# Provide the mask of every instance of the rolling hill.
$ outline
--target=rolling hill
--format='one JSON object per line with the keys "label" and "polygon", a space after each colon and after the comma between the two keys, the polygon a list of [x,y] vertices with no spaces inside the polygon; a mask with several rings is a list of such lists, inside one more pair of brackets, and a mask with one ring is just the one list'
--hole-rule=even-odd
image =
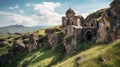
{"label": "rolling hill", "polygon": [[[12,67],[118,67],[120,66],[119,61],[120,63],[120,57],[119,59],[120,53],[119,55],[120,51],[120,41],[119,39],[111,43],[105,44],[89,42],[84,42],[86,43],[80,44],[77,48],[77,52],[72,56],[71,57],[67,56],[66,52],[63,49],[61,52],[61,47],[59,47],[51,49],[49,44],[48,46],[46,43],[46,45],[38,49],[31,52],[30,52],[27,50],[26,50],[12,59],[8,64],[2,66],[5,67],[9,67],[7,66]],[[6,52],[7,52],[7,48],[8,46],[4,47],[0,49],[0,54],[2,54]],[[80,58],[79,61],[78,65],[80,66],[76,66],[76,60],[77,58]],[[43,31],[45,30],[43,29],[38,31],[42,33],[39,34],[46,34]],[[101,61],[100,58],[103,57],[104,59],[104,61]]]}
{"label": "rolling hill", "polygon": [[9,35],[16,33],[25,33],[30,32],[36,30],[38,30],[44,28],[51,27],[49,26],[39,26],[31,27],[27,27],[20,25],[12,25],[10,26],[0,27],[0,36],[6,35],[4,36]]}
{"label": "rolling hill", "polygon": [[[71,17],[67,19],[68,23],[66,22],[64,23],[68,25],[61,25],[54,27],[50,28],[38,26],[39,27],[25,27],[21,25],[14,25],[0,28],[0,34],[5,35],[10,35],[16,33],[24,33],[21,35],[15,35],[7,37],[0,37],[1,44],[0,45],[0,67],[120,67],[120,37],[118,36],[120,32],[119,27],[115,27],[114,29],[114,24],[111,24],[113,20],[114,19],[115,19],[114,15],[111,19],[111,14],[109,18],[109,12],[104,12],[109,9],[104,9],[96,11],[96,12],[89,15],[88,16],[84,21],[85,21],[85,23],[83,27],[83,32],[80,26],[80,31],[79,33],[79,28],[76,28],[74,32],[73,24],[74,26],[73,22],[71,22],[72,24],[69,24],[70,21],[69,20]],[[90,32],[91,27],[92,29],[97,32],[87,33],[89,34],[87,35],[83,35],[83,37],[81,37],[83,33],[84,30],[88,30],[88,32]],[[96,36],[97,37],[92,37],[92,33],[97,33]],[[87,28],[86,22],[88,22],[92,23],[92,24],[89,24]],[[69,9],[68,13],[72,11],[74,15],[74,13],[73,10]],[[92,22],[96,23],[95,24],[95,30],[94,29],[93,24]],[[97,39],[98,37],[98,40],[102,40],[102,42],[97,42]],[[109,24],[106,23],[110,23],[111,26],[108,29]],[[83,40],[83,41],[77,42],[76,41],[79,40]],[[81,36],[77,36],[76,37],[75,33],[79,35]],[[104,40],[107,40],[107,42],[104,42]],[[85,42],[84,40],[86,36],[86,38]],[[108,37],[104,39],[103,37]],[[109,20],[110,20],[110,22],[106,21]],[[41,28],[45,28],[46,29],[41,29]],[[94,19],[96,20],[93,21],[93,18]],[[73,34],[69,34],[73,32]],[[104,28],[102,27],[107,26]],[[78,21],[77,18],[76,21]],[[117,21],[115,20],[114,20],[115,22]],[[118,5],[120,2],[120,0],[119,2]],[[37,31],[32,31],[35,30]],[[113,34],[108,34],[111,33]],[[72,36],[74,36],[75,34],[75,37]],[[76,40],[71,40],[74,39]],[[5,43],[8,42],[7,44]],[[111,40],[110,38],[111,36]]]}

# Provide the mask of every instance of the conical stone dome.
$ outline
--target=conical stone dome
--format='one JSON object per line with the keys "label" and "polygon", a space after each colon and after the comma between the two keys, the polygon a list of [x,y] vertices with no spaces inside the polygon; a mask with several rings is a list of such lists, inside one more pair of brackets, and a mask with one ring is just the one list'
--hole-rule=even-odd
{"label": "conical stone dome", "polygon": [[66,12],[66,17],[69,18],[73,16],[75,16],[75,14],[74,9],[73,11],[70,7]]}

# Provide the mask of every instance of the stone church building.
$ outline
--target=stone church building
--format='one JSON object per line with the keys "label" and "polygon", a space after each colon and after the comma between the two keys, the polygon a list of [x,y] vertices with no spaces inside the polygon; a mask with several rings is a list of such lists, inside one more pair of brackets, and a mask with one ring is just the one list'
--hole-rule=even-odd
{"label": "stone church building", "polygon": [[[81,44],[87,41],[90,41],[100,43],[109,43],[116,40],[116,39],[120,39],[120,0],[114,0],[110,5],[110,7],[108,8],[102,9],[95,12],[89,15],[85,18],[84,18],[80,15],[76,15],[75,11],[73,9],[69,8],[66,12],[65,16],[62,17],[62,27],[61,25],[60,29],[48,29],[44,32],[46,32],[48,36],[48,41],[51,46],[52,47],[54,48],[60,45],[57,44],[62,43],[63,43],[65,48],[68,55],[72,55],[75,51],[77,46],[79,45],[83,45]],[[62,34],[66,35],[65,36],[65,38],[64,36],[62,40],[61,37],[55,32],[59,32],[57,31],[62,31]]]}
{"label": "stone church building", "polygon": [[88,41],[95,41],[96,39],[96,29],[92,24],[91,27],[87,27],[84,23],[84,19],[81,15],[77,16],[75,16],[75,14],[74,10],[73,10],[70,8],[69,8],[66,13],[66,17],[62,17],[62,25],[61,29],[64,34],[68,36],[71,36],[71,40],[67,42],[65,39],[64,44],[64,45],[67,50],[66,49],[67,53],[71,53],[67,55],[72,55],[72,53],[74,53],[75,48],[76,50],[77,45],[83,42]]}
{"label": "stone church building", "polygon": [[68,11],[67,9],[66,16],[67,17],[62,17],[62,32],[67,35],[74,36],[73,38],[75,38],[74,41],[75,39],[74,43],[76,40],[76,44],[79,39],[80,42],[87,41],[94,41],[95,39],[96,29],[92,24],[91,27],[86,26],[84,23],[84,19],[81,15],[77,16],[75,16],[75,14],[74,9],[73,11],[70,7]]}
{"label": "stone church building", "polygon": [[98,15],[98,16],[93,13],[93,16],[92,14],[90,15],[85,19],[80,15],[76,16],[76,15],[73,9],[69,8],[66,12],[66,16],[62,17],[62,25],[61,29],[64,34],[72,38],[69,41],[65,40],[64,41],[64,45],[68,52],[66,53],[71,53],[67,55],[71,55],[73,53],[77,46],[79,44],[86,41],[91,41],[95,42],[106,43],[114,41],[116,39],[120,39],[120,2],[119,0],[115,0],[110,4],[110,8],[102,10],[101,11],[103,12],[99,12]]}

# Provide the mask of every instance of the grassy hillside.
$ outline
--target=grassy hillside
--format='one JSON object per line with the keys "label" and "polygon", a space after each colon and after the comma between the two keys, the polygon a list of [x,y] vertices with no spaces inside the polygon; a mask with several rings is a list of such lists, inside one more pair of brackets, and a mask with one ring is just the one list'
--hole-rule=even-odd
{"label": "grassy hillside", "polygon": [[8,47],[10,46],[6,46],[2,48],[0,48],[0,56],[8,52]]}
{"label": "grassy hillside", "polygon": [[[19,55],[14,57],[10,62],[11,63],[1,66],[2,67],[76,67],[76,58],[80,57],[80,59],[77,67],[118,67],[120,66],[119,62],[120,64],[120,39],[113,42],[114,43],[106,44],[102,44],[90,42],[86,42],[82,44],[79,44],[77,48],[76,53],[71,57],[69,57],[67,56],[65,51],[62,45],[58,45],[60,46],[57,48],[51,49],[51,47],[47,44],[44,46],[38,49],[31,52],[27,51],[29,50],[27,49],[22,53]],[[10,45],[0,48],[0,55],[7,53],[7,51]],[[9,37],[8,40],[9,41],[13,42],[15,39],[16,38],[20,36],[11,36],[13,37]],[[39,34],[44,35],[45,35],[45,29],[41,29],[40,31],[39,29]],[[104,57],[105,59],[105,61],[104,62],[100,62],[100,57]],[[28,32],[30,33],[24,34],[21,36],[29,35],[33,32]],[[57,29],[60,26],[56,26]]]}
{"label": "grassy hillside", "polygon": [[25,33],[30,32],[35,30],[39,30],[39,29],[51,27],[52,26],[39,26],[31,27],[27,27],[20,25],[10,25],[12,26],[0,27],[0,36],[4,36],[2,35],[6,36],[11,35],[15,33]]}
{"label": "grassy hillside", "polygon": [[45,66],[49,67],[51,65],[56,64],[59,60],[60,62],[65,55],[64,54],[64,53],[58,50],[60,48],[56,49],[51,49],[51,51],[49,46],[45,46],[40,49],[38,49],[32,52],[28,52],[27,50],[18,56],[13,59],[10,64],[5,65],[6,67],[10,66],[8,67],[17,67],[15,66],[20,67],[24,67],[22,66],[27,67],[45,67]]}
{"label": "grassy hillside", "polygon": [[[83,58],[83,60],[79,62],[79,66],[77,67],[118,67],[120,66],[119,62],[120,64],[120,40],[118,40],[110,44],[100,44],[88,42],[80,45],[79,46],[75,55],[71,57],[67,57],[65,51],[60,49],[62,48],[60,47],[55,49],[51,49],[49,45],[47,45],[34,51],[30,52],[27,51],[29,50],[27,50],[18,56],[16,56],[13,60],[12,59],[10,63],[5,65],[4,67],[9,67],[7,66],[12,67],[75,67],[75,60],[77,57],[81,57],[82,60]],[[101,56],[105,58],[105,62],[99,62],[99,59]]]}
{"label": "grassy hillside", "polygon": [[[75,59],[78,57],[82,57],[80,58],[84,60],[80,62],[79,61],[79,66],[77,67],[119,67],[120,66],[119,62],[120,64],[120,40],[118,40],[110,44],[106,44],[102,45],[101,43],[101,45],[97,45],[91,48],[81,52],[70,58],[58,64],[53,66],[54,67],[74,67],[75,63]],[[100,62],[99,59],[101,56],[105,58],[105,62]]]}

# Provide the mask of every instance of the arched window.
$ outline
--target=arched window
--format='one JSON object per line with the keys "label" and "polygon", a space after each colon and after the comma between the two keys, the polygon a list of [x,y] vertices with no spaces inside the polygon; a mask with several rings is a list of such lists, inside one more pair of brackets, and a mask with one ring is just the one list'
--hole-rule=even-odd
{"label": "arched window", "polygon": [[88,25],[84,24],[84,28],[85,27]]}
{"label": "arched window", "polygon": [[106,27],[106,31],[109,31],[109,27]]}
{"label": "arched window", "polygon": [[67,31],[65,28],[65,33],[66,35]]}
{"label": "arched window", "polygon": [[86,40],[88,41],[92,41],[92,32],[88,31],[86,33]]}
{"label": "arched window", "polygon": [[95,25],[91,24],[91,28],[92,27]]}

